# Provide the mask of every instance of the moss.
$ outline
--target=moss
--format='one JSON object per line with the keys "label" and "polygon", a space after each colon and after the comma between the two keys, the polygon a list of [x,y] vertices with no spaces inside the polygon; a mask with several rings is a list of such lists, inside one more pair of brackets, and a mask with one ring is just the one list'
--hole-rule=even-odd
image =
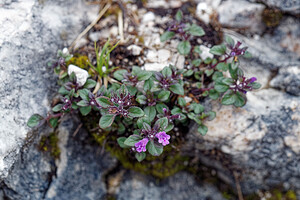
{"label": "moss", "polygon": [[104,142],[108,139],[110,141],[116,141],[117,137],[118,136],[114,136],[107,132],[99,134],[94,133],[92,134],[96,142],[101,146],[105,145],[105,149],[118,159],[125,168],[134,170],[144,174],[151,175],[157,178],[162,179],[172,175],[179,171],[185,169],[189,158],[181,155],[179,151],[174,150],[174,149],[171,145],[164,147],[164,154],[158,156],[152,156],[148,154],[146,158],[142,162],[138,162],[135,158],[133,153],[129,153],[130,150],[120,148],[117,143]]}
{"label": "moss", "polygon": [[273,9],[267,8],[263,11],[262,16],[263,22],[267,25],[265,26],[272,28],[278,26],[283,16],[282,12],[280,10],[276,9]]}
{"label": "moss", "polygon": [[57,135],[57,133],[53,132],[54,133],[50,133],[50,135],[46,136],[42,136],[41,141],[40,139],[39,147],[42,151],[47,152],[49,152],[51,156],[52,156],[56,159],[59,158],[61,152],[58,145],[59,139]]}
{"label": "moss", "polygon": [[89,67],[89,58],[87,56],[78,54],[76,54],[66,63],[67,67],[69,64],[72,64],[84,69],[88,69]]}

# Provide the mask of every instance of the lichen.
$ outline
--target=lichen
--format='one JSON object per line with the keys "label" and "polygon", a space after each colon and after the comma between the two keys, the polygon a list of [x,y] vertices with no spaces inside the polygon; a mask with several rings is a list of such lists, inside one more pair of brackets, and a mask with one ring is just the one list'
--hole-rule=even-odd
{"label": "lichen", "polygon": [[262,19],[264,23],[265,23],[267,27],[272,28],[273,28],[279,25],[280,22],[283,16],[282,12],[280,10],[276,9],[273,9],[267,8],[263,11],[262,15]]}
{"label": "lichen", "polygon": [[59,139],[57,135],[57,133],[53,132],[46,136],[42,136],[41,141],[40,139],[39,147],[42,151],[47,152],[49,152],[51,156],[52,156],[56,159],[58,159],[60,157],[60,153],[61,153],[60,149],[58,145]]}

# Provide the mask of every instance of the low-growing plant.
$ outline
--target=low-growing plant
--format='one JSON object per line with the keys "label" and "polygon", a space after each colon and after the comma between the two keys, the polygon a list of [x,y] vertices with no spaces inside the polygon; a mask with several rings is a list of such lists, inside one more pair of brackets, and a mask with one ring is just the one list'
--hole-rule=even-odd
{"label": "low-growing plant", "polygon": [[[166,66],[160,71],[146,71],[137,66],[122,68],[109,68],[109,61],[110,53],[117,45],[112,46],[108,41],[100,51],[95,46],[97,66],[89,65],[90,69],[83,69],[70,64],[66,67],[66,62],[72,57],[67,51],[59,52],[58,59],[54,66],[54,70],[59,76],[59,83],[61,87],[58,92],[61,96],[61,102],[54,106],[51,112],[45,118],[37,114],[32,115],[28,122],[28,127],[35,127],[47,122],[53,129],[58,125],[59,119],[68,113],[79,111],[83,116],[87,116],[92,110],[100,113],[99,128],[107,132],[115,133],[120,137],[116,140],[120,147],[125,148],[134,153],[137,160],[142,161],[146,156],[146,151],[155,156],[162,154],[164,146],[172,143],[174,128],[181,126],[188,126],[192,123],[198,124],[198,132],[204,136],[208,130],[205,121],[215,119],[216,113],[203,106],[200,102],[204,102],[208,97],[213,100],[218,100],[224,105],[232,105],[239,107],[246,105],[246,93],[254,89],[258,89],[260,86],[255,77],[246,78],[239,64],[239,56],[250,57],[246,47],[241,48],[241,42],[236,42],[231,38],[226,36],[224,44],[213,46],[209,52],[215,56],[202,61],[200,57],[201,52],[198,46],[191,46],[189,39],[193,37],[200,37],[205,34],[202,28],[194,24],[187,24],[182,22],[182,14],[180,10],[176,15],[176,20],[161,37],[162,43],[178,35],[183,39],[178,46],[179,53],[183,54],[191,64],[179,70],[173,65]],[[88,74],[87,70],[91,73],[91,68],[93,73]],[[109,81],[101,80],[105,78]]]}

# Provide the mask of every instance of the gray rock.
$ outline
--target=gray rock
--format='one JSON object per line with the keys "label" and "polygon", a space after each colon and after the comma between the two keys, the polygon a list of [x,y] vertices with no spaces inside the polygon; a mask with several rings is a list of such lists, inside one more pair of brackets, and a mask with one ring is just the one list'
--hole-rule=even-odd
{"label": "gray rock", "polygon": [[262,22],[262,13],[265,7],[265,6],[261,4],[251,3],[248,2],[243,0],[228,0],[230,1],[225,1],[221,3],[221,5],[217,7],[217,11],[219,15],[219,21],[222,25],[223,26],[227,27],[243,29],[247,29],[247,32],[258,33],[262,33],[264,30],[264,26]]}
{"label": "gray rock", "polygon": [[[297,15],[298,14],[300,13],[300,4],[298,0],[264,0],[263,3],[269,7],[275,7],[285,12],[286,12]],[[257,0],[248,0],[251,2],[261,2],[263,1]]]}
{"label": "gray rock", "polygon": [[183,200],[187,199],[194,200],[200,200],[209,199],[220,200],[224,199],[219,191],[213,186],[209,184],[201,185],[197,184],[194,178],[189,174],[182,172],[178,173],[171,177],[158,183],[156,183],[155,179],[132,172],[125,175],[118,191],[116,195],[116,199],[121,200],[138,200],[142,199],[147,200],[158,200],[162,199],[167,200]]}
{"label": "gray rock", "polygon": [[[76,200],[91,199],[102,199],[106,194],[106,188],[104,180],[104,173],[115,165],[115,160],[105,153],[101,154],[101,147],[96,144],[91,144],[91,137],[84,129],[80,129],[76,136],[72,136],[80,122],[76,117],[62,122],[59,128],[59,143],[61,152],[59,160],[55,160],[49,155],[38,150],[39,138],[36,138],[35,142],[23,151],[20,155],[12,170],[8,177],[4,179],[0,186],[3,195],[3,199],[18,199],[27,200],[53,199],[65,200],[72,199]],[[44,134],[50,133],[47,128]]]}
{"label": "gray rock", "polygon": [[1,32],[0,39],[0,77],[1,81],[0,86],[0,143],[0,178],[7,176],[9,168],[11,167],[24,142],[26,135],[29,130],[26,125],[28,118],[34,113],[45,115],[49,107],[48,96],[52,96],[56,81],[51,68],[46,68],[50,58],[54,58],[57,50],[70,43],[75,38],[82,28],[84,22],[88,22],[97,15],[97,6],[89,7],[82,0],[70,1],[39,1],[29,0],[27,1],[5,1],[4,6],[0,6],[0,28]]}
{"label": "gray rock", "polygon": [[300,66],[296,66],[292,67],[286,68],[281,68],[277,76],[271,80],[270,85],[271,86],[275,88],[283,89],[284,90],[288,93],[296,96],[300,96]]}

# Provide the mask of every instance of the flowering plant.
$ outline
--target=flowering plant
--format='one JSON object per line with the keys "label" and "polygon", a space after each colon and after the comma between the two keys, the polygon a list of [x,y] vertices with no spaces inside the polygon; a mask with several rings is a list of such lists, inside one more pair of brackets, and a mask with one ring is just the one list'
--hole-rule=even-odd
{"label": "flowering plant", "polygon": [[205,126],[205,120],[213,120],[217,114],[200,104],[208,97],[213,100],[218,100],[224,105],[232,105],[240,107],[245,105],[247,92],[260,87],[255,77],[246,78],[242,70],[239,66],[239,56],[250,57],[246,47],[241,48],[241,43],[227,36],[224,44],[213,46],[209,51],[215,58],[200,59],[201,51],[198,46],[192,46],[188,39],[195,37],[200,37],[205,34],[202,28],[197,25],[182,22],[182,12],[177,12],[176,20],[161,37],[161,41],[165,42],[178,35],[183,41],[178,44],[178,52],[186,56],[187,64],[183,69],[178,69],[172,65],[166,66],[160,71],[146,71],[136,66],[124,68],[109,68],[110,53],[116,46],[111,46],[108,40],[100,52],[96,47],[96,67],[90,63],[83,69],[68,62],[72,57],[66,50],[60,51],[58,55],[58,60],[54,66],[55,71],[59,76],[59,83],[61,87],[58,92],[61,96],[61,102],[54,106],[51,113],[45,118],[37,114],[32,115],[28,122],[28,127],[36,127],[46,122],[55,129],[59,121],[65,114],[79,111],[83,116],[87,116],[93,111],[100,113],[99,126],[101,131],[108,131],[120,135],[117,140],[120,147],[127,148],[134,153],[137,160],[142,161],[146,156],[147,151],[154,156],[162,154],[164,146],[169,145],[174,137],[174,130],[181,126],[188,126],[192,123],[198,124],[198,132],[204,136],[209,129]]}

